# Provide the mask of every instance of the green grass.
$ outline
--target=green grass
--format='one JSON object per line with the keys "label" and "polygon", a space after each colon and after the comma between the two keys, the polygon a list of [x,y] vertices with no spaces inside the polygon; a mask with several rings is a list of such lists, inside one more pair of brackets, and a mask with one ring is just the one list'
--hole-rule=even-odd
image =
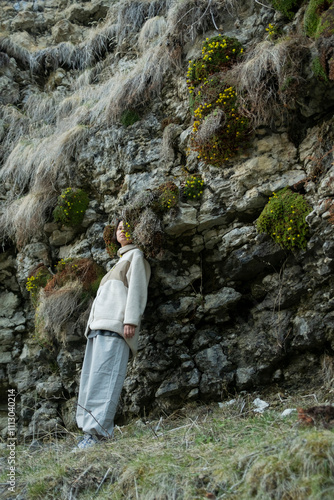
{"label": "green grass", "polygon": [[136,111],[132,110],[125,110],[122,114],[120,118],[120,120],[123,126],[127,127],[132,125],[141,119],[140,118],[139,114]]}
{"label": "green grass", "polygon": [[320,26],[321,22],[321,14],[328,9],[328,8],[332,3],[333,0],[310,0],[307,7],[305,14],[304,21],[304,25],[307,36],[313,37],[317,32]]}
{"label": "green grass", "polygon": [[[310,395],[295,397],[269,396],[263,397],[271,406],[262,414],[254,414],[252,402],[255,396],[239,396],[234,404],[220,408],[217,403],[206,406],[190,405],[169,416],[164,414],[156,420],[137,420],[121,428],[116,428],[114,440],[86,450],[70,453],[75,443],[72,435],[67,434],[64,439],[50,439],[40,448],[34,451],[23,445],[17,446],[17,476],[16,495],[21,494],[28,500],[72,498],[110,500],[130,499],[151,500],[187,499],[192,500],[210,498],[236,500],[260,499],[281,500],[330,499],[334,497],[334,431],[320,427],[304,427],[299,424],[296,411],[286,418],[280,415],[285,408],[309,407],[321,402],[332,403],[333,396],[329,391],[326,395]],[[5,480],[5,470],[0,478],[2,484]]]}

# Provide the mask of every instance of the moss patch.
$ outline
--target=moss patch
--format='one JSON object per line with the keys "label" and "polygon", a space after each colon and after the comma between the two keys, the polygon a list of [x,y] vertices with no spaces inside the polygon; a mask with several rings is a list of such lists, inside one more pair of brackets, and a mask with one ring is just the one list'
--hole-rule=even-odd
{"label": "moss patch", "polygon": [[327,38],[332,36],[334,33],[334,4],[333,4],[324,12],[323,12],[320,18],[317,28],[316,34],[316,38],[320,36]]}
{"label": "moss patch", "polygon": [[319,37],[321,34],[328,33],[324,36],[329,36],[334,32],[333,25],[333,15],[332,11],[327,15],[328,10],[332,4],[333,0],[310,0],[310,1],[306,10],[304,20],[304,26],[306,34],[310,37]]}
{"label": "moss patch", "polygon": [[302,3],[303,0],[272,0],[272,4],[274,8],[284,14],[285,18],[292,19]]}
{"label": "moss patch", "polygon": [[306,215],[311,211],[311,208],[302,195],[292,192],[290,189],[286,188],[272,195],[257,221],[257,228],[259,232],[265,232],[276,242],[283,248],[290,250],[301,248],[305,248],[307,244],[308,230],[308,226],[305,219]]}

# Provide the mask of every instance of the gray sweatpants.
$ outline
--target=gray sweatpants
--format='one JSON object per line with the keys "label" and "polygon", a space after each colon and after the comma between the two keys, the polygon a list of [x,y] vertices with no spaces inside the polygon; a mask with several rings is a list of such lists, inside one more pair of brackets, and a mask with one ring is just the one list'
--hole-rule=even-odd
{"label": "gray sweatpants", "polygon": [[129,347],[123,338],[98,335],[93,338],[88,338],[81,376],[76,417],[78,427],[83,429],[84,433],[109,437],[112,435],[114,426],[114,417],[126,374],[129,355]]}

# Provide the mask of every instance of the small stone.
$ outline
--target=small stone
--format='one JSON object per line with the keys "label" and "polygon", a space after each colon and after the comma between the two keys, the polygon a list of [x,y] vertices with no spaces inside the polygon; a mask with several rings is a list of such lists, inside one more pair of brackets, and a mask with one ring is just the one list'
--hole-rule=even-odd
{"label": "small stone", "polygon": [[256,398],[253,402],[253,406],[254,404],[255,408],[253,411],[257,413],[263,413],[265,409],[269,407],[270,406],[269,403],[268,403],[264,401],[259,398]]}
{"label": "small stone", "polygon": [[282,417],[286,417],[292,414],[292,413],[298,411],[295,409],[285,409],[281,414]]}

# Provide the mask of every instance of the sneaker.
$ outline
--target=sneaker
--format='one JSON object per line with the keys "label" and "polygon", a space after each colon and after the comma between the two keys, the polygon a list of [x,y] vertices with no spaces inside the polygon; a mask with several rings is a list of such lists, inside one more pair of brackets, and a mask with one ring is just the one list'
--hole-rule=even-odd
{"label": "sneaker", "polygon": [[77,445],[77,448],[81,449],[85,449],[93,446],[99,442],[98,438],[97,437],[90,434],[85,434],[83,438],[81,439]]}

